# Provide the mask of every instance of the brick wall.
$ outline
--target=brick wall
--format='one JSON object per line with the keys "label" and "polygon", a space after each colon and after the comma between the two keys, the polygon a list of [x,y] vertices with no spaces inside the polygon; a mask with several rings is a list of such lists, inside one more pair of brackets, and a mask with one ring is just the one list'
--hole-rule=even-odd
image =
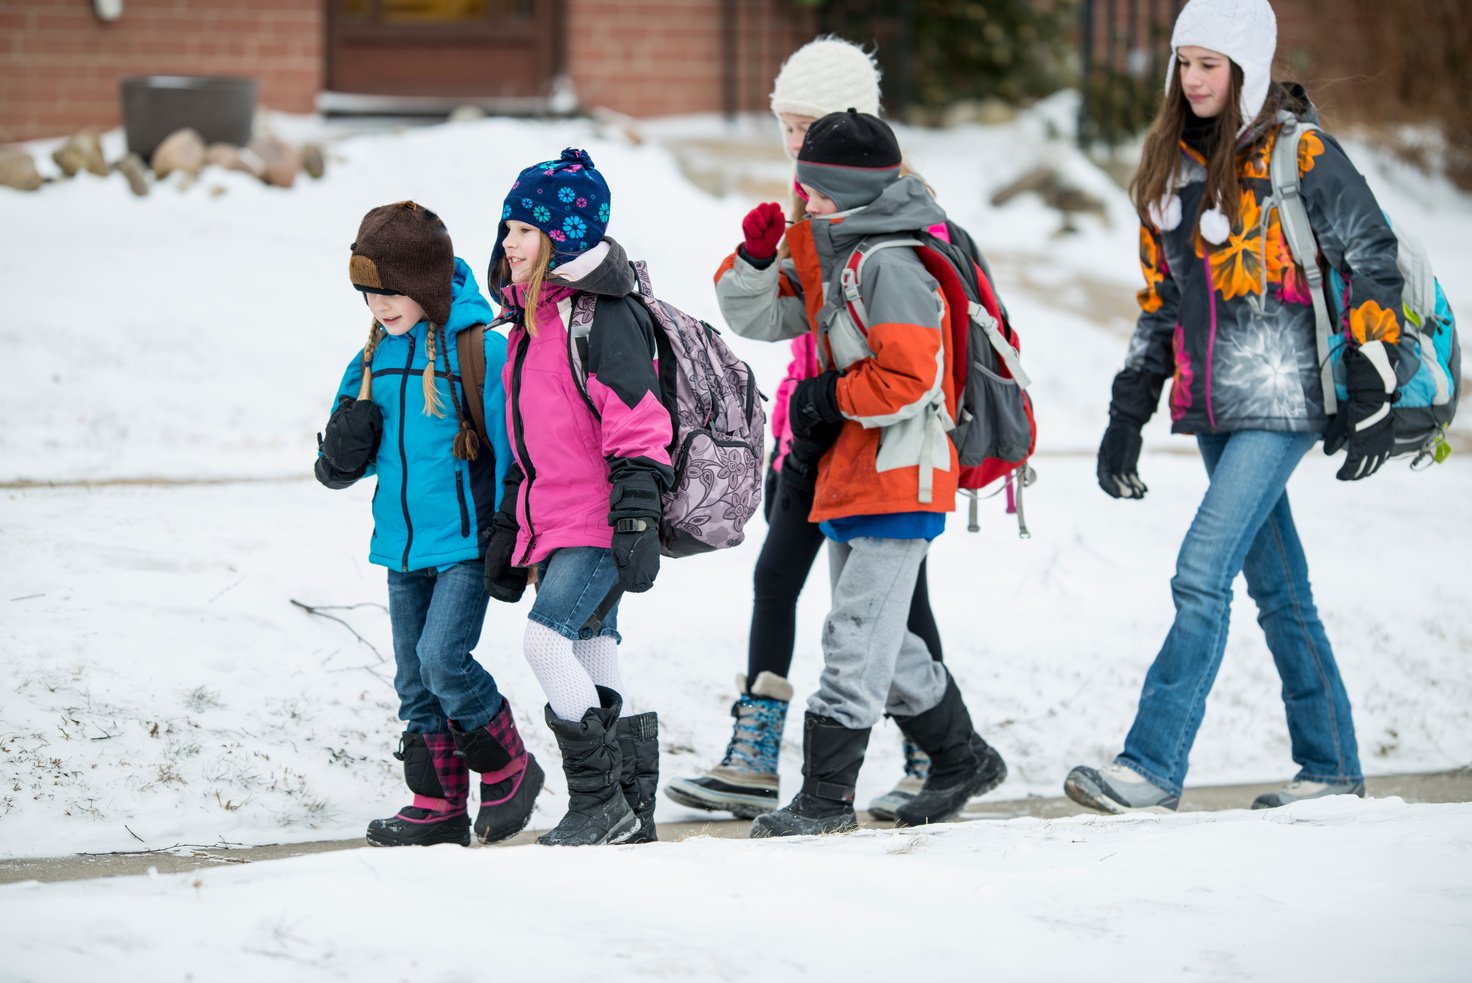
{"label": "brick wall", "polygon": [[311,112],[322,78],[324,31],[322,4],[299,0],[124,0],[122,18],[107,24],[95,18],[90,0],[8,0],[0,6],[0,144],[26,139],[67,134],[85,126],[112,127],[120,122],[118,80],[132,75],[159,74],[244,75],[258,79],[260,104],[292,112]]}
{"label": "brick wall", "polygon": [[[723,36],[727,3],[715,0],[566,0],[566,68],[584,108],[607,107],[636,117],[719,111],[726,107]],[[785,57],[815,35],[811,14],[800,13],[792,0],[738,0],[734,3],[736,44],[735,107],[738,111],[765,111],[772,80]]]}

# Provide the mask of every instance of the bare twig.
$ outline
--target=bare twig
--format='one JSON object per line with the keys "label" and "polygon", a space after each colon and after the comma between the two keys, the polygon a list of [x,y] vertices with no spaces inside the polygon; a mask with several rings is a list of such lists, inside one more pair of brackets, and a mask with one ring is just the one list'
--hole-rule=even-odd
{"label": "bare twig", "polygon": [[135,833],[124,823],[124,828],[136,839],[141,843],[145,843],[145,841]]}
{"label": "bare twig", "polygon": [[243,582],[247,578],[243,575],[226,587],[210,598],[206,603],[211,603],[218,598]]}
{"label": "bare twig", "polygon": [[381,663],[386,661],[382,653],[378,651],[376,647],[356,631],[346,620],[325,612],[329,610],[344,610],[356,607],[366,606],[365,604],[342,606],[317,606],[309,605],[294,598],[289,603],[301,608],[311,615],[317,615],[339,623],[348,629],[358,641],[368,647],[378,658]]}

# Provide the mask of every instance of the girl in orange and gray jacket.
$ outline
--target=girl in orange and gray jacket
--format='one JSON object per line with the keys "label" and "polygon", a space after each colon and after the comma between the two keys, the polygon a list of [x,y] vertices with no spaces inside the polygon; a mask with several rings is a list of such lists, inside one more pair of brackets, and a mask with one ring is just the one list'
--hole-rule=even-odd
{"label": "girl in orange and gray jacket", "polygon": [[809,197],[808,216],[786,231],[790,259],[774,261],[787,220],[775,202],[757,206],[743,224],[745,242],[721,269],[716,289],[726,322],[741,336],[778,342],[812,331],[824,372],[797,385],[788,406],[795,440],[781,474],[782,494],[810,500],[810,517],[828,536],[833,583],[832,607],[823,633],[824,671],[804,719],[804,787],[788,806],[755,819],[752,837],[798,835],[852,829],[854,789],[872,726],[887,712],[932,761],[922,793],[896,811],[900,825],[949,819],[1003,767],[1000,756],[976,733],[955,682],[905,624],[920,563],[954,507],[959,465],[948,435],[956,408],[944,330],[947,309],[938,285],[909,248],[880,249],[867,259],[859,293],[865,324],[851,316],[842,285],[845,263],[860,243],[907,237],[946,218],[917,177],[901,175],[901,152],[890,128],[874,116],[851,111],[827,115],[811,125],[798,156],[797,179]]}

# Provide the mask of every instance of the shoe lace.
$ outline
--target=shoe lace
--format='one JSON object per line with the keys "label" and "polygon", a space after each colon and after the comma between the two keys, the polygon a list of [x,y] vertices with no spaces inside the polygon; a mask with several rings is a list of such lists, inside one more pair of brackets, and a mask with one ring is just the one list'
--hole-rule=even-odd
{"label": "shoe lace", "polygon": [[904,766],[904,773],[907,777],[911,777],[924,781],[928,776],[930,761],[928,755],[909,739],[904,739],[903,744]]}
{"label": "shoe lace", "polygon": [[738,765],[754,771],[769,771],[775,769],[778,736],[785,718],[786,704],[782,701],[742,695],[733,705],[731,712],[735,720],[731,737],[721,761],[722,766]]}

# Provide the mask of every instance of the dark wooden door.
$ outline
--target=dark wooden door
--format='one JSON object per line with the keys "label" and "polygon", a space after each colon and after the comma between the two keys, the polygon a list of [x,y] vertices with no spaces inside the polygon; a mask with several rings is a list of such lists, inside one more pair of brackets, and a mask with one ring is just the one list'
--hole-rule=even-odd
{"label": "dark wooden door", "polygon": [[327,88],[330,92],[413,97],[465,97],[512,102],[546,99],[558,67],[561,46],[559,0],[327,0]]}

